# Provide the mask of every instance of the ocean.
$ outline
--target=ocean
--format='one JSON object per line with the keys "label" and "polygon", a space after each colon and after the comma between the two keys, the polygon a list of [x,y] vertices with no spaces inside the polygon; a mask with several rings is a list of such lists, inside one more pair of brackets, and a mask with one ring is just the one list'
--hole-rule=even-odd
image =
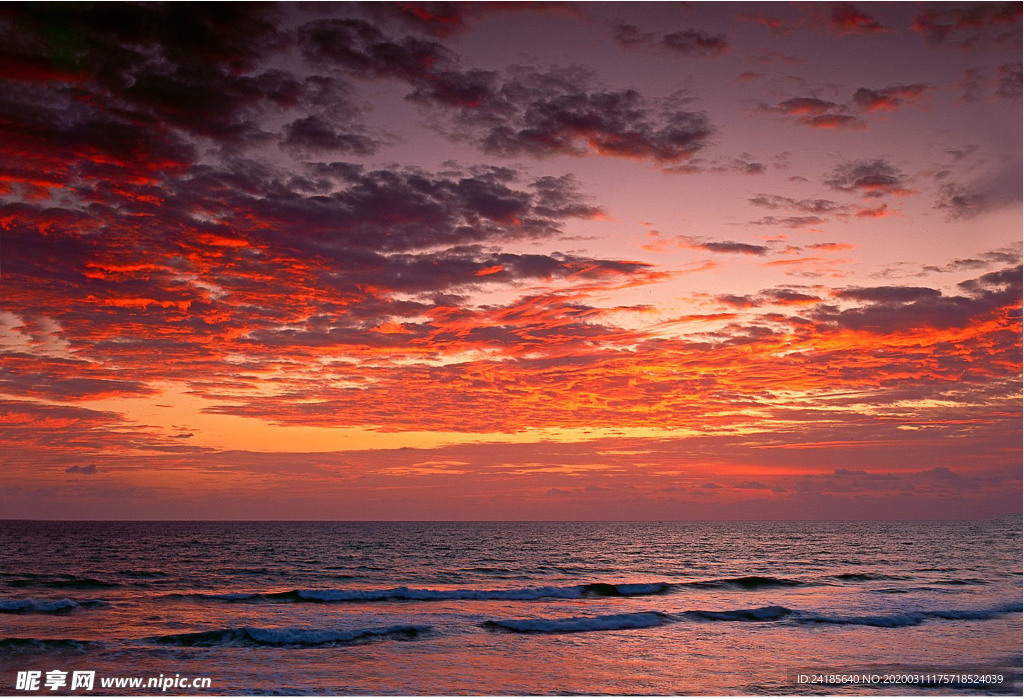
{"label": "ocean", "polygon": [[1021,694],[1022,657],[1021,519],[964,522],[829,522],[445,523],[431,522],[0,522],[0,695],[104,694],[471,695],[587,694],[698,695],[822,694]]}

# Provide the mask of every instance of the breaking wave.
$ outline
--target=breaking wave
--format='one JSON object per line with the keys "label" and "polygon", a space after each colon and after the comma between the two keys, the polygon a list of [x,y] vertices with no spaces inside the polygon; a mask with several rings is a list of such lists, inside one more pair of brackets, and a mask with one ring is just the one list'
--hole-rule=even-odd
{"label": "breaking wave", "polygon": [[804,623],[873,626],[887,628],[895,628],[917,626],[929,620],[989,620],[1013,613],[1022,612],[1022,606],[1019,602],[980,610],[949,610],[913,611],[886,615],[838,616],[807,613],[800,615],[799,622]]}
{"label": "breaking wave", "polygon": [[793,610],[780,606],[768,606],[759,608],[724,611],[710,611],[698,610],[688,611],[683,614],[690,618],[707,621],[772,621],[781,619],[794,614]]}
{"label": "breaking wave", "polygon": [[0,613],[15,614],[29,614],[33,613],[46,614],[67,614],[78,608],[106,606],[106,603],[99,600],[82,600],[78,601],[69,599],[53,600],[37,600],[30,598],[16,599],[0,600]]}
{"label": "breaking wave", "polygon": [[648,628],[687,620],[699,622],[741,622],[756,623],[777,622],[796,625],[813,624],[851,625],[893,628],[915,626],[930,620],[986,620],[1021,611],[1021,604],[1014,603],[983,610],[944,610],[907,612],[885,615],[833,615],[795,610],[780,606],[718,611],[694,610],[671,614],[656,611],[556,619],[517,619],[489,620],[480,625],[489,630],[519,633],[554,634]]}
{"label": "breaking wave", "polygon": [[883,581],[904,580],[908,579],[907,576],[876,573],[861,573],[853,572],[851,573],[842,573],[831,576],[832,578],[840,580],[857,582],[862,581]]}
{"label": "breaking wave", "polygon": [[492,600],[525,601],[549,598],[562,599],[579,599],[587,597],[627,597],[666,594],[673,586],[668,582],[622,584],[598,583],[570,586],[550,586],[529,588],[489,590],[477,589],[455,589],[451,590],[401,587],[386,589],[344,589],[294,590],[273,593],[243,592],[198,595],[202,598],[231,602],[324,603],[374,601],[433,601],[456,600]]}
{"label": "breaking wave", "polygon": [[491,620],[484,622],[483,627],[488,629],[518,633],[528,633],[547,634],[618,630],[648,628],[676,621],[673,616],[659,612],[640,612],[637,613],[614,614],[591,617],[579,617],[560,619],[525,619]]}
{"label": "breaking wave", "polygon": [[12,587],[24,587],[62,589],[95,589],[120,587],[121,584],[88,577],[83,577],[67,574],[54,575],[34,574],[17,574],[17,578],[4,580],[6,585]]}
{"label": "breaking wave", "polygon": [[805,586],[809,583],[796,580],[766,576],[743,576],[739,577],[682,583],[681,586],[710,589],[725,588],[733,588],[749,590]]}
{"label": "breaking wave", "polygon": [[241,627],[161,636],[149,639],[153,642],[165,645],[196,647],[231,646],[311,647],[318,646],[340,646],[360,644],[381,640],[413,640],[429,632],[432,627],[407,625],[401,626],[343,630],[289,627],[281,628],[267,628]]}

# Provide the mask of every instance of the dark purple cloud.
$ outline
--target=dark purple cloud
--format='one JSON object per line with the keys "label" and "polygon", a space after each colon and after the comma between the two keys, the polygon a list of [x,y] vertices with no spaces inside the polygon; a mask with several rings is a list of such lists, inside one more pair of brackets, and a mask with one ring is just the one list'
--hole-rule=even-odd
{"label": "dark purple cloud", "polygon": [[[512,171],[485,167],[456,177],[409,169],[367,171],[350,165],[312,167],[307,180],[240,159],[226,167],[194,166],[187,175],[163,182],[164,207],[118,201],[118,207],[84,212],[24,203],[0,206],[0,215],[16,221],[5,230],[6,308],[25,317],[54,316],[69,335],[105,354],[129,352],[139,341],[168,355],[215,362],[217,351],[204,345],[205,339],[283,324],[298,316],[355,314],[367,298],[381,301],[374,312],[381,315],[423,312],[430,304],[390,301],[390,293],[444,293],[456,289],[533,279],[572,278],[582,281],[647,275],[647,265],[566,255],[513,255],[471,246],[558,236],[565,220],[594,217],[601,211],[583,198],[571,177],[543,177],[519,186]],[[23,395],[62,395],[75,398],[149,393],[143,377],[125,377],[96,369],[89,362],[8,356],[7,390]],[[133,219],[145,214],[151,223],[141,231]],[[105,230],[101,237],[79,233],[98,228]]]}
{"label": "dark purple cloud", "polygon": [[759,107],[763,111],[781,114],[787,117],[793,117],[800,123],[806,126],[823,129],[848,128],[862,128],[866,124],[853,115],[846,113],[848,108],[844,105],[815,97],[794,97],[779,102],[774,106],[763,104]]}
{"label": "dark purple cloud", "polygon": [[854,104],[866,111],[890,111],[899,107],[909,100],[916,99],[933,87],[926,84],[911,84],[894,86],[878,89],[859,88],[854,94],[852,99]]}
{"label": "dark purple cloud", "polygon": [[757,294],[749,295],[722,295],[715,297],[718,301],[737,308],[755,308],[767,305],[800,306],[814,305],[822,301],[819,296],[792,289],[781,288],[763,290]]}
{"label": "dark purple cloud", "polygon": [[284,173],[270,171],[254,163],[237,162],[230,171],[196,168],[192,177],[174,183],[177,192],[175,198],[181,210],[191,210],[215,195],[231,211],[240,211],[274,225],[271,229],[259,227],[250,234],[261,240],[334,257],[356,249],[396,252],[485,241],[548,237],[559,232],[562,219],[594,217],[601,211],[586,201],[571,177],[541,177],[522,189],[515,186],[516,172],[502,168],[482,168],[462,176],[437,175],[415,168],[368,170],[346,166],[329,172],[322,168],[325,179],[307,185],[325,188],[305,196],[292,190]]}
{"label": "dark purple cloud", "polygon": [[988,251],[975,257],[957,259],[945,265],[940,266],[930,265],[924,267],[923,271],[940,272],[979,270],[996,264],[1009,265],[1015,265],[1021,262],[1021,254],[1019,250],[1002,249]]}
{"label": "dark purple cloud", "polygon": [[895,110],[920,99],[929,90],[933,89],[932,85],[917,83],[918,84],[898,85],[881,88],[858,88],[852,95],[848,103],[840,103],[814,96],[797,96],[780,101],[773,105],[763,103],[758,107],[762,111],[774,113],[793,118],[802,124],[813,128],[828,129],[846,128],[855,129],[866,128],[867,122],[856,113],[863,115],[874,112]]}
{"label": "dark purple cloud", "polygon": [[295,120],[284,128],[282,145],[313,154],[328,153],[350,153],[356,155],[370,155],[376,151],[377,145],[372,139],[362,134],[340,131],[334,126],[315,114]]}
{"label": "dark purple cloud", "polygon": [[[7,26],[8,50],[25,61],[38,60],[64,66],[66,89],[48,91],[67,115],[74,104],[89,104],[107,119],[139,126],[168,126],[221,141],[242,142],[264,136],[258,115],[268,108],[283,109],[297,105],[309,87],[295,74],[262,66],[264,59],[285,47],[288,38],[279,30],[280,7],[270,4],[183,5],[178,3],[105,5],[101,3],[58,7],[44,4],[7,7],[1,18]],[[75,37],[75,52],[66,52],[49,39],[56,30]],[[17,74],[6,74],[3,78],[18,80]]]}
{"label": "dark purple cloud", "polygon": [[766,216],[750,222],[754,225],[775,226],[780,226],[797,229],[818,225],[827,221],[827,219],[820,216],[810,215],[801,215],[797,216]]}
{"label": "dark purple cloud", "polygon": [[86,361],[42,356],[18,352],[7,352],[0,355],[0,366],[4,367],[0,378],[0,390],[9,395],[50,398],[55,397],[72,401],[117,396],[134,396],[151,395],[156,392],[144,382],[121,377],[117,372]]}
{"label": "dark purple cloud", "polygon": [[644,45],[661,47],[672,54],[695,58],[706,58],[717,57],[728,51],[729,45],[725,35],[714,34],[698,29],[688,28],[664,34],[643,31],[634,24],[617,24],[612,32],[613,39],[621,46],[628,48]]}
{"label": "dark purple cloud", "polygon": [[884,159],[877,159],[872,161],[866,160],[852,161],[839,164],[825,182],[832,189],[844,192],[857,193],[867,197],[875,198],[894,195],[898,196],[911,193],[907,186],[907,177],[896,167]]}
{"label": "dark purple cloud", "polygon": [[361,78],[378,77],[396,78],[413,83],[430,80],[433,72],[439,64],[450,64],[457,60],[454,54],[437,41],[409,36],[396,39],[388,36],[372,23],[358,19],[322,19],[306,23],[298,29],[298,40],[303,55],[316,65],[328,68],[342,68]]}
{"label": "dark purple cloud", "polygon": [[941,292],[935,289],[925,287],[884,286],[880,287],[860,288],[850,288],[841,290],[836,293],[837,298],[876,303],[908,303],[920,300],[937,298],[941,296]]}
{"label": "dark purple cloud", "polygon": [[664,167],[665,172],[684,174],[725,173],[736,173],[748,175],[765,175],[769,169],[764,163],[753,160],[751,155],[743,154],[735,158],[721,158],[711,159],[699,157],[694,157],[681,164]]}
{"label": "dark purple cloud", "polygon": [[848,289],[838,292],[837,298],[860,301],[862,305],[844,310],[824,305],[818,307],[810,316],[817,322],[846,329],[883,334],[901,332],[917,328],[940,330],[968,327],[989,319],[998,318],[1009,309],[1018,305],[1021,294],[1021,270],[1019,266],[985,275],[977,279],[965,281],[959,285],[968,295],[947,296],[934,289],[913,287],[884,287]]}
{"label": "dark purple cloud", "polygon": [[1020,101],[1022,91],[1022,62],[1001,65],[997,69],[997,83],[996,96],[1007,99]]}
{"label": "dark purple cloud", "polygon": [[939,197],[935,207],[946,213],[947,220],[969,219],[977,216],[986,211],[990,208],[990,203],[985,194],[961,185],[953,183],[949,183],[942,186],[939,191]]}
{"label": "dark purple cloud", "polygon": [[438,1],[395,2],[357,2],[359,11],[376,20],[397,22],[410,29],[441,38],[463,33],[475,22],[496,14],[540,13],[579,17],[583,14],[580,4],[572,2],[516,0],[505,2],[451,2],[442,0]]}
{"label": "dark purple cloud", "polygon": [[1020,2],[989,3],[980,2],[961,5],[944,3],[926,10],[917,15],[913,22],[913,29],[922,35],[932,45],[949,44],[968,49],[974,49],[989,41],[998,44],[1019,43],[1022,10]]}
{"label": "dark purple cloud", "polygon": [[[342,152],[369,154],[378,144],[358,122],[359,110],[353,107],[351,85],[335,77],[278,67],[293,38],[280,29],[282,6],[236,3],[228,5],[146,4],[81,4],[62,8],[41,4],[0,8],[0,30],[6,38],[4,64],[15,67],[0,74],[0,175],[35,188],[37,194],[71,185],[98,189],[101,195],[127,189],[152,201],[158,196],[153,186],[161,176],[182,172],[195,162],[202,147],[210,159],[221,148],[236,149],[275,144],[282,121],[288,124],[286,138],[291,146],[330,146]],[[74,38],[74,51],[51,39],[56,33]],[[55,67],[47,77],[39,74],[46,66]],[[306,120],[293,115],[304,110]]]}
{"label": "dark purple cloud", "polygon": [[357,77],[386,77],[404,81],[413,88],[408,99],[437,109],[450,120],[449,135],[473,142],[488,153],[505,156],[597,153],[603,155],[669,162],[684,160],[704,148],[713,130],[705,114],[676,108],[655,108],[634,89],[617,90],[600,86],[589,72],[573,68],[552,68],[543,72],[529,67],[495,71],[462,68],[456,55],[436,41],[413,37],[391,38],[364,20],[332,20],[310,22],[299,29],[303,54],[317,65],[342,69]]}
{"label": "dark purple cloud", "polygon": [[985,274],[975,279],[967,280],[958,284],[959,288],[968,292],[985,294],[986,290],[992,288],[1013,290],[1021,287],[1022,266],[1018,265],[1016,267],[1006,268]]}
{"label": "dark purple cloud", "polygon": [[505,156],[597,153],[603,155],[651,160],[667,163],[688,159],[705,147],[713,131],[706,114],[680,109],[651,107],[636,90],[610,90],[597,84],[591,74],[577,69],[553,69],[543,72],[520,67],[500,77],[450,73],[442,83],[445,91],[439,95],[437,86],[431,85],[412,96],[427,103],[450,102],[449,93],[474,95],[473,102],[460,106],[453,123],[455,129],[466,135],[486,152]]}
{"label": "dark purple cloud", "polygon": [[798,199],[786,196],[762,193],[748,199],[751,204],[764,208],[775,210],[782,210],[798,212],[809,214],[820,215],[831,213],[839,213],[847,211],[849,207],[830,200],[821,198],[813,199]]}
{"label": "dark purple cloud", "polygon": [[959,99],[961,102],[972,103],[981,101],[987,97],[986,80],[979,69],[975,68],[971,68],[964,71],[959,81],[956,86],[961,92]]}
{"label": "dark purple cloud", "polygon": [[761,256],[766,254],[771,250],[768,246],[728,241],[715,241],[717,242],[694,243],[693,247],[717,253],[736,253]]}
{"label": "dark purple cloud", "polygon": [[718,57],[728,50],[728,43],[724,35],[713,35],[703,31],[690,28],[666,34],[661,39],[661,44],[665,47],[676,53],[689,57]]}
{"label": "dark purple cloud", "polygon": [[653,33],[645,32],[641,31],[637,26],[628,24],[618,24],[613,31],[613,37],[616,42],[622,46],[629,47],[640,45],[651,44],[656,39],[657,35]]}

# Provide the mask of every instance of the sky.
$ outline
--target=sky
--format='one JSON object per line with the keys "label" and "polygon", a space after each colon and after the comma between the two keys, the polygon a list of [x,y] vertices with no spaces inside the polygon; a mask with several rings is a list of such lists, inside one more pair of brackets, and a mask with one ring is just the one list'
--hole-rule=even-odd
{"label": "sky", "polygon": [[1021,513],[1021,122],[1021,3],[404,3],[2,4],[0,16],[0,517],[53,519],[572,520],[985,518]]}

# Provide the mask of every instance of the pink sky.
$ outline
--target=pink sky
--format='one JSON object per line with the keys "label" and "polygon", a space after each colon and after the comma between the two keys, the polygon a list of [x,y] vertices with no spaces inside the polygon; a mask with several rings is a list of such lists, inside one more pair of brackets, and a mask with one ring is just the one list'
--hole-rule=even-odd
{"label": "pink sky", "polygon": [[10,5],[0,8],[0,244],[0,511],[7,517],[76,519],[471,519],[968,518],[1021,512],[1021,3],[796,3],[376,3],[173,5]]}

